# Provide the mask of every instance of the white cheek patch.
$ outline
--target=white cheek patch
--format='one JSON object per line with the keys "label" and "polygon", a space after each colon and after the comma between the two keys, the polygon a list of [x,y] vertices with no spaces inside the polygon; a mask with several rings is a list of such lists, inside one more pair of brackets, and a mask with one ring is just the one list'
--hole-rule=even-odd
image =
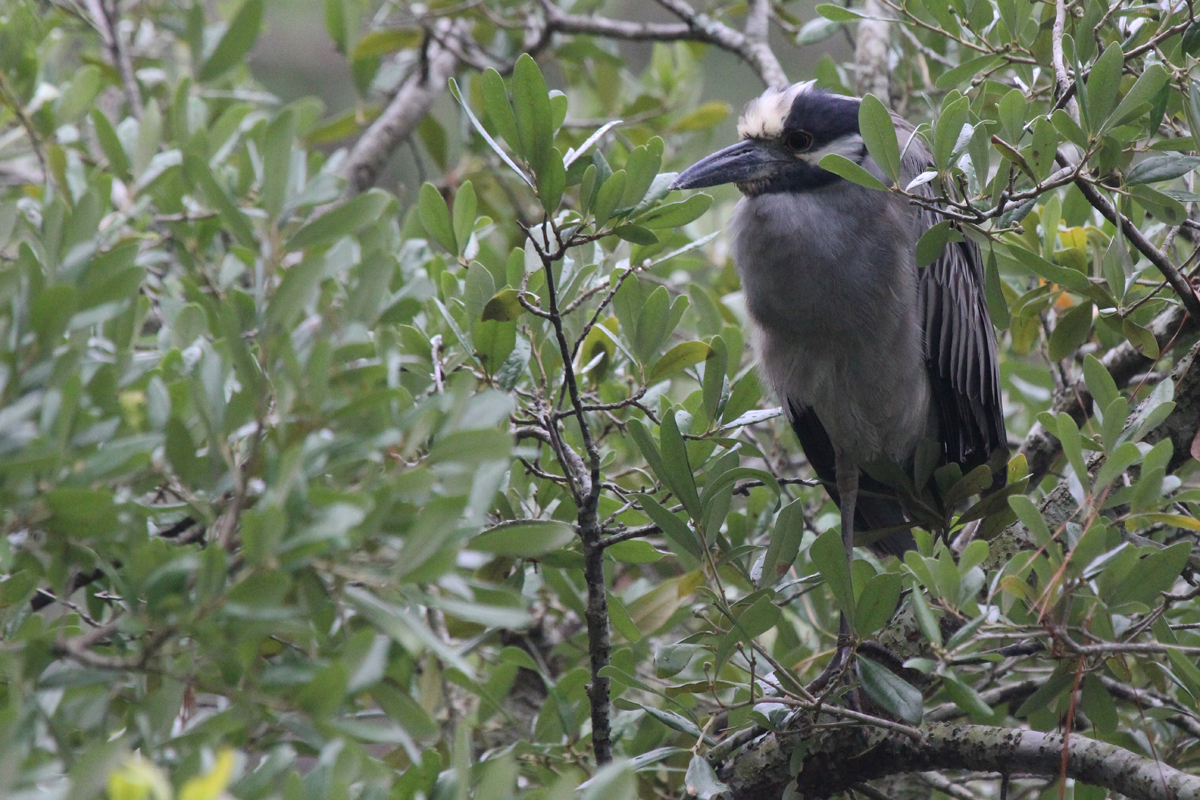
{"label": "white cheek patch", "polygon": [[815,86],[815,80],[796,84],[782,90],[773,88],[767,89],[761,96],[749,102],[739,121],[738,131],[741,139],[756,138],[775,138],[779,136],[796,97],[800,94],[810,91]]}
{"label": "white cheek patch", "polygon": [[863,139],[858,133],[840,137],[816,150],[811,151],[798,155],[804,160],[814,165],[818,164],[825,155],[832,154],[840,155],[856,163],[861,163],[864,150]]}

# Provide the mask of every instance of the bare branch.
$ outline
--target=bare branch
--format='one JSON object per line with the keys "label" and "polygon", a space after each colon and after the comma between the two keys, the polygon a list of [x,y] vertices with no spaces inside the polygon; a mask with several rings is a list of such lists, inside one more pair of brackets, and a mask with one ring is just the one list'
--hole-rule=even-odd
{"label": "bare branch", "polygon": [[125,96],[133,116],[138,119],[142,117],[143,107],[140,92],[133,69],[131,58],[121,39],[118,27],[119,17],[119,0],[84,0],[93,22],[103,36],[110,61],[120,76]]}
{"label": "bare branch", "polygon": [[340,172],[348,181],[344,196],[350,196],[366,190],[374,185],[395,148],[413,132],[429,111],[434,101],[444,90],[458,62],[455,52],[441,43],[461,36],[463,23],[440,20],[436,23],[438,36],[427,39],[424,59],[421,68],[408,77],[388,105],[353,146]]}
{"label": "bare branch", "polygon": [[752,67],[767,86],[782,88],[790,84],[786,74],[766,40],[766,18],[759,22],[760,15],[769,10],[768,4],[759,0],[751,3],[747,21],[747,33],[741,33],[723,23],[695,10],[684,0],[658,0],[659,4],[683,20],[693,32],[697,40],[711,43],[738,55]]}

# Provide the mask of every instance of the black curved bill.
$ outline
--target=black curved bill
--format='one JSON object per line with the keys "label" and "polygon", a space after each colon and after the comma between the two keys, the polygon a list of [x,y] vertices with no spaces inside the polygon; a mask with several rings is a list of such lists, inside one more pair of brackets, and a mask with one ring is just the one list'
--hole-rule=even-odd
{"label": "black curved bill", "polygon": [[771,167],[778,164],[781,159],[767,144],[754,139],[747,139],[717,152],[701,160],[679,174],[671,186],[671,190],[700,188],[752,180],[761,177]]}

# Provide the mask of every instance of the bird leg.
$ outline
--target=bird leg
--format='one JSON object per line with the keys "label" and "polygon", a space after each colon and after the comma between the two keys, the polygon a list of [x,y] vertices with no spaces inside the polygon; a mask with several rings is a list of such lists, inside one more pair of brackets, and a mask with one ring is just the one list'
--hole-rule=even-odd
{"label": "bird leg", "polygon": [[[852,567],[855,511],[858,487],[859,471],[854,459],[839,449],[835,454],[835,478],[840,502],[842,539],[845,551],[848,567]],[[838,642],[837,662],[844,665],[848,661],[850,649],[851,632],[847,615],[843,612],[840,619]]]}

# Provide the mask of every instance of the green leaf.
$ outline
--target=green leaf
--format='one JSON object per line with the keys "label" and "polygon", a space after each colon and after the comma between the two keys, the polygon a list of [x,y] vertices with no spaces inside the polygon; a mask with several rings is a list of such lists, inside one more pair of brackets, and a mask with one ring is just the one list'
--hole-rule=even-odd
{"label": "green leaf", "polygon": [[1102,363],[1093,354],[1087,354],[1084,359],[1083,368],[1086,384],[1097,406],[1101,409],[1106,409],[1115,400],[1119,398],[1119,391],[1115,381]]}
{"label": "green leaf", "polygon": [[620,238],[635,244],[646,246],[655,244],[659,241],[658,237],[648,229],[637,225],[627,224],[615,227],[612,232]]}
{"label": "green leaf", "polygon": [[212,81],[233,67],[243,63],[245,57],[251,50],[258,36],[263,16],[263,0],[245,0],[234,17],[230,21],[226,30],[211,53],[204,61],[196,73],[197,80],[204,82]]}
{"label": "green leaf", "polygon": [[647,384],[652,385],[679,371],[700,363],[712,357],[714,353],[713,348],[703,342],[695,341],[680,343],[672,348],[659,359],[651,370],[647,378]]}
{"label": "green leaf", "polygon": [[948,70],[938,77],[935,83],[936,88],[944,90],[956,89],[962,84],[990,69],[994,66],[1003,62],[1003,55],[986,55],[981,57],[970,59]]}
{"label": "green leaf", "polygon": [[614,173],[599,187],[592,209],[595,224],[598,228],[611,218],[624,192],[626,181],[626,174],[624,170],[619,170]]}
{"label": "green leaf", "polygon": [[547,214],[552,216],[557,212],[566,185],[567,177],[561,154],[558,149],[552,147],[544,158],[542,169],[536,173],[538,195],[543,208]]}
{"label": "green leaf", "polygon": [[730,107],[728,103],[716,101],[711,101],[702,104],[673,123],[671,127],[676,132],[694,132],[708,130],[723,122],[730,115]]}
{"label": "green leaf", "polygon": [[254,231],[248,220],[226,192],[217,182],[207,164],[201,158],[185,153],[183,160],[183,172],[188,181],[198,189],[206,202],[215,209],[241,245],[257,252],[258,244]]}
{"label": "green leaf", "polygon": [[368,31],[354,44],[350,57],[351,61],[372,57],[386,55],[398,51],[410,49],[419,45],[422,37],[422,29],[415,27],[411,28],[397,27],[395,28],[384,28]]}
{"label": "green leaf", "polygon": [[885,104],[872,94],[867,94],[861,101],[859,112],[859,126],[862,138],[870,154],[886,176],[890,177],[893,183],[899,182],[901,165],[899,146],[892,117]]}
{"label": "green leaf", "polygon": [[852,628],[856,628],[855,617],[856,606],[849,564],[840,533],[835,529],[830,529],[816,539],[809,551],[809,557],[833,592],[837,606],[846,616]]}
{"label": "green leaf", "polygon": [[675,414],[667,411],[663,416],[660,428],[660,443],[662,454],[662,464],[665,474],[660,476],[676,495],[694,521],[700,517],[701,506],[693,474],[684,441],[678,427]]}
{"label": "green leaf", "polygon": [[[467,180],[459,187],[454,199],[452,230],[452,239],[458,245],[457,253],[461,255],[463,249],[467,246],[475,225],[477,209],[476,194],[471,181]],[[423,202],[426,194],[423,185],[421,198]],[[421,224],[425,225],[423,212]],[[444,200],[441,208],[445,209]],[[439,213],[435,209],[434,216]]]}
{"label": "green leaf", "polygon": [[1055,164],[1055,158],[1058,142],[1058,132],[1052,123],[1044,117],[1040,117],[1035,122],[1031,144],[1024,153],[1026,161],[1032,171],[1035,180],[1042,181],[1050,174]]}
{"label": "green leaf", "polygon": [[869,579],[861,592],[856,606],[855,617],[857,624],[856,629],[860,636],[867,637],[879,630],[891,619],[899,603],[903,587],[903,582],[900,574],[893,572],[882,572]]}
{"label": "green leaf", "polygon": [[647,541],[641,540],[628,540],[613,544],[605,548],[605,552],[619,562],[633,564],[645,564],[658,562],[667,553],[659,550]]}
{"label": "green leaf", "polygon": [[947,244],[951,242],[963,242],[963,236],[955,227],[955,223],[949,220],[944,220],[933,225],[923,233],[916,246],[916,264],[918,268],[928,266],[941,257]]}
{"label": "green leaf", "polygon": [[263,156],[262,206],[272,220],[277,219],[285,203],[289,183],[292,155],[292,145],[295,138],[295,115],[291,107],[282,111],[268,124],[264,139]]}
{"label": "green leaf", "polygon": [[655,136],[644,145],[634,149],[626,161],[624,169],[627,176],[623,193],[617,208],[628,208],[638,206],[654,182],[661,164],[664,145],[660,137]]}
{"label": "green leaf", "polygon": [[702,557],[701,547],[697,537],[688,526],[686,522],[665,508],[651,497],[643,495],[638,501],[641,508],[652,521],[660,528],[670,541],[679,547],[681,552],[685,553],[698,560]]}
{"label": "green leaf", "polygon": [[1008,253],[1022,265],[1036,275],[1052,283],[1058,284],[1077,293],[1087,293],[1091,287],[1091,283],[1086,275],[1070,267],[1062,267],[1052,263],[1033,252],[1018,244],[1012,243],[1007,246]]}
{"label": "green leaf", "polygon": [[569,546],[576,538],[574,528],[567,523],[551,520],[519,520],[498,524],[472,538],[467,544],[469,548],[478,551],[524,558],[534,558],[548,552]]}
{"label": "green leaf", "polygon": [[533,58],[527,53],[523,53],[516,61],[511,79],[513,92],[513,108],[521,150],[536,174],[543,170],[550,155],[552,140],[552,111],[547,87],[541,72]]}
{"label": "green leaf", "polygon": [[920,691],[891,671],[868,658],[859,655],[856,661],[861,682],[866,693],[882,708],[889,713],[912,725],[919,725],[923,715],[923,699]]}
{"label": "green leaf", "polygon": [[819,4],[815,7],[816,13],[832,21],[840,23],[853,22],[866,18],[863,14],[848,8],[834,4],[825,3]]}
{"label": "green leaf", "polygon": [[1028,102],[1023,92],[1018,89],[1011,89],[997,104],[999,118],[1002,125],[1004,134],[1008,141],[1018,143],[1022,137],[1028,109]]}
{"label": "green leaf", "polygon": [[48,529],[58,534],[79,539],[93,539],[111,534],[118,526],[118,512],[112,493],[108,491],[79,488],[59,487],[45,494],[43,499],[51,514],[45,523]]}
{"label": "green leaf", "polygon": [[1093,314],[1093,304],[1089,301],[1085,301],[1071,308],[1057,320],[1055,327],[1051,334],[1048,345],[1049,357],[1054,361],[1059,361],[1070,356],[1086,341],[1091,329]]}
{"label": "green leaf", "polygon": [[1160,64],[1151,64],[1144,70],[1103,127],[1107,129],[1120,126],[1143,114],[1143,106],[1149,105],[1155,96],[1166,85],[1169,75]]}
{"label": "green leaf", "polygon": [[515,320],[524,312],[524,308],[519,301],[519,291],[511,289],[504,289],[489,299],[483,308],[481,319],[485,321],[494,320],[505,322]]}
{"label": "green leaf", "polygon": [[961,96],[955,97],[953,92],[944,102],[941,113],[937,119],[933,137],[935,165],[939,172],[944,172],[950,168],[955,149],[959,143],[964,125],[968,124],[969,114],[969,99]]}
{"label": "green leaf", "polygon": [[1190,156],[1177,153],[1146,157],[1131,168],[1126,174],[1126,184],[1130,186],[1174,179],[1185,175],[1193,171],[1200,163],[1200,156]]}
{"label": "green leaf", "polygon": [[1181,225],[1187,218],[1187,212],[1185,207],[1177,200],[1146,185],[1136,185],[1130,190],[1133,198],[1156,218],[1171,225]]}
{"label": "green leaf", "polygon": [[[533,182],[522,168],[516,164],[485,128],[465,101],[456,82],[452,77],[449,82],[451,94],[458,102],[474,128],[497,155],[518,177],[530,187],[534,186]],[[508,116],[512,115],[511,107],[508,103],[501,79],[499,88],[503,103],[488,104],[495,114],[502,116],[500,109],[504,109]],[[519,138],[516,133],[515,119],[511,121],[513,139],[505,138],[516,149],[519,145]],[[487,76],[495,70],[489,70],[484,72],[484,81],[482,85],[486,94],[488,84]],[[497,72],[496,79],[500,80]]]}
{"label": "green leaf", "polygon": [[968,685],[956,675],[950,672],[945,672],[941,675],[943,687],[950,698],[958,707],[971,716],[972,720],[978,723],[985,723],[991,720],[995,713],[975,690]]}
{"label": "green leaf", "polygon": [[[918,586],[914,586],[910,596],[910,603],[919,628],[929,642],[936,645],[941,645],[942,639],[938,618],[934,614],[928,603],[923,590]],[[923,557],[910,550],[911,556],[907,553],[905,558],[906,564],[911,566],[911,561],[919,561]]]}
{"label": "green leaf", "polygon": [[728,789],[727,785],[721,782],[705,757],[696,753],[691,759],[685,775],[684,786],[687,795],[702,800],[711,800],[723,795]]}
{"label": "green leaf", "polygon": [[418,214],[423,227],[428,235],[450,253],[457,255],[459,251],[449,209],[445,200],[441,193],[432,183],[426,182],[421,187],[418,202]]}
{"label": "green leaf", "polygon": [[711,196],[701,193],[697,193],[682,201],[661,205],[644,214],[637,218],[637,224],[649,228],[655,229],[680,227],[689,223],[700,217],[711,207],[713,200]]}
{"label": "green leaf", "polygon": [[515,115],[506,90],[503,79],[495,69],[489,68],[480,75],[480,89],[487,116],[496,129],[509,145],[515,149],[520,149],[522,145]]}
{"label": "green leaf", "polygon": [[[293,251],[330,244],[338,239],[358,232],[378,219],[391,201],[391,197],[383,190],[371,189],[305,224],[285,243],[285,250]],[[442,209],[446,210],[443,200]]]}
{"label": "green leaf", "polygon": [[1124,61],[1124,54],[1119,43],[1114,42],[1108,46],[1093,65],[1086,83],[1086,93],[1081,95],[1081,103],[1090,131],[1097,133],[1101,132],[1103,123],[1107,120],[1116,102]]}
{"label": "green leaf", "polygon": [[887,191],[887,186],[860,165],[837,153],[830,153],[821,158],[818,165],[822,168],[856,184],[873,189]]}

